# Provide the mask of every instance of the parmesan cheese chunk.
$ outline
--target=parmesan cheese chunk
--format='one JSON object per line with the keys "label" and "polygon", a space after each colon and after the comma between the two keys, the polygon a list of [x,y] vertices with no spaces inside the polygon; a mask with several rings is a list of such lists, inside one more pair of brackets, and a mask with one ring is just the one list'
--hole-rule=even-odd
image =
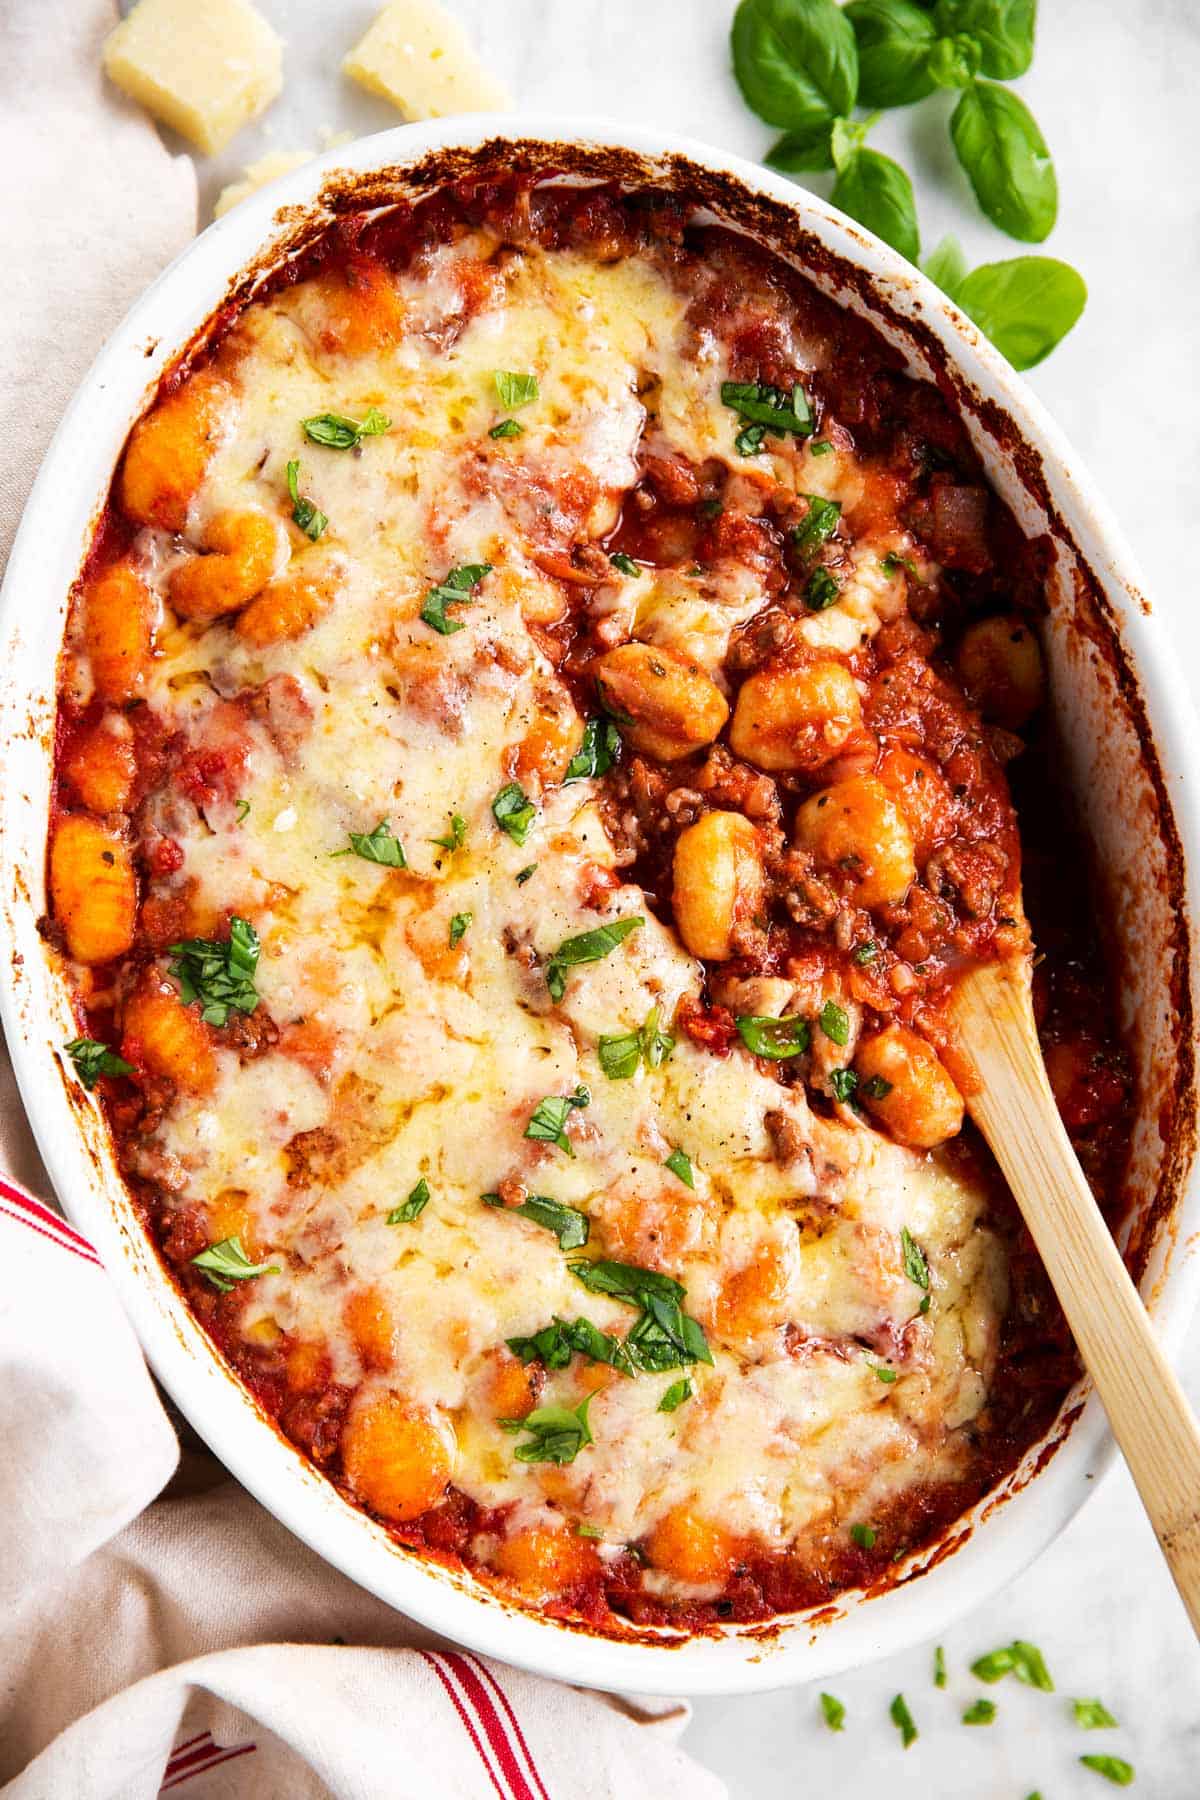
{"label": "parmesan cheese chunk", "polygon": [[245,167],[242,179],[228,185],[221,190],[214,208],[214,218],[221,218],[242,201],[261,188],[310,160],[316,152],[306,149],[294,151],[274,151]]}
{"label": "parmesan cheese chunk", "polygon": [[104,45],[103,60],[108,77],[124,92],[208,155],[223,149],[243,125],[264,111],[282,90],[281,43],[270,26],[247,0],[206,0],[202,7],[189,0],[140,0],[130,15],[112,31]]}
{"label": "parmesan cheese chunk", "polygon": [[483,68],[460,24],[433,0],[391,0],[343,63],[343,71],[368,91],[391,101],[412,120],[482,111],[511,110],[512,99],[503,85]]}

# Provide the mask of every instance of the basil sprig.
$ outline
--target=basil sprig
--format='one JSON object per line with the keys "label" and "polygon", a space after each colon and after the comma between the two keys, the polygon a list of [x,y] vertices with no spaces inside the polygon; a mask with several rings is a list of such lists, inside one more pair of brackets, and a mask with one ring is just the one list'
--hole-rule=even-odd
{"label": "basil sprig", "polygon": [[80,1037],[65,1044],[64,1049],[76,1067],[81,1082],[88,1091],[94,1090],[97,1080],[102,1076],[117,1076],[135,1073],[133,1067],[101,1041]]}
{"label": "basil sprig", "polygon": [[767,122],[792,132],[808,132],[839,116],[849,115],[857,99],[858,59],[852,26],[832,0],[742,0],[734,17],[732,32],[733,70],[748,105]]}
{"label": "basil sprig", "polygon": [[1050,152],[1031,112],[1017,95],[999,84],[975,81],[966,87],[951,118],[950,131],[956,153],[969,179],[982,209],[993,222],[1011,236],[1026,242],[1042,242],[1055,225],[1058,204],[1057,181]]}
{"label": "basil sprig", "polygon": [[181,999],[185,1005],[198,1000],[202,1005],[201,1019],[210,1026],[225,1027],[231,1009],[252,1015],[260,1001],[253,983],[260,951],[260,940],[253,926],[242,917],[232,915],[228,940],[191,939],[171,944],[167,953],[173,958],[168,970],[180,983]]}
{"label": "basil sprig", "polygon": [[192,1265],[200,1269],[212,1285],[220,1292],[230,1292],[236,1282],[248,1280],[261,1275],[280,1272],[279,1265],[256,1264],[251,1262],[238,1234],[211,1245],[191,1259]]}
{"label": "basil sprig", "polygon": [[902,167],[892,159],[866,146],[864,138],[871,121],[860,124],[839,118],[831,129],[831,153],[837,177],[831,197],[832,203],[871,230],[913,263],[918,259],[920,249],[916,205],[911,180]]}

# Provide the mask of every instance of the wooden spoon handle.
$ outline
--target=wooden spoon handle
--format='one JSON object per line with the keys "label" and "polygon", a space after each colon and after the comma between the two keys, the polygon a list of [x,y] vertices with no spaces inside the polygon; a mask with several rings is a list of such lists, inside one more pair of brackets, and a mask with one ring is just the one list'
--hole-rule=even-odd
{"label": "wooden spoon handle", "polygon": [[963,981],[952,1014],[980,1078],[980,1090],[967,1106],[992,1148],[1021,1209],[1140,1494],[1195,1631],[1200,1635],[1200,1428],[1156,1338],[1148,1316],[1083,1175],[1059,1115],[1045,1071],[1032,1014],[1028,967],[1019,963],[982,968]]}

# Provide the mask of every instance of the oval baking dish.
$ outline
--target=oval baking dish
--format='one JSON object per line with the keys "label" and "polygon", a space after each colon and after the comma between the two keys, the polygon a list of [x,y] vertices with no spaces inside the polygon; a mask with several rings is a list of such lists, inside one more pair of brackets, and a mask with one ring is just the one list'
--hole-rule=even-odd
{"label": "oval baking dish", "polygon": [[28,507],[5,584],[6,657],[0,690],[9,774],[3,798],[3,901],[16,972],[4,1015],[23,1094],[62,1205],[99,1248],[158,1375],[225,1463],[275,1513],[337,1565],[400,1609],[476,1648],[580,1683],[661,1691],[728,1691],[816,1677],[925,1636],[1008,1578],[1067,1522],[1111,1452],[1100,1413],[1075,1390],[1018,1468],[943,1535],[905,1553],[871,1589],[843,1588],[828,1605],[754,1624],[715,1626],[698,1633],[645,1626],[601,1633],[516,1608],[465,1571],[426,1560],[346,1502],[280,1435],[220,1359],[157,1258],[119,1175],[104,1121],[62,1067],[58,1047],[75,1033],[68,992],[39,925],[46,910],[42,851],[54,740],[55,670],[67,596],[123,440],[162,372],[222,305],[244,303],[334,220],[469,181],[523,174],[555,185],[669,189],[697,220],[725,227],[792,261],[831,299],[868,320],[960,415],[993,485],[1028,535],[1048,539],[1050,612],[1044,631],[1057,734],[1078,810],[1091,840],[1119,978],[1121,1027],[1134,1068],[1137,1098],[1127,1196],[1127,1249],[1169,1348],[1185,1329],[1196,1285],[1190,1188],[1194,1119],[1189,902],[1196,859],[1196,819],[1180,783],[1191,722],[1123,549],[1068,449],[1004,362],[943,297],[895,255],[792,184],[684,141],[535,122],[518,133],[481,120],[389,132],[306,168],[206,233],[149,292],[104,351],[59,431]]}

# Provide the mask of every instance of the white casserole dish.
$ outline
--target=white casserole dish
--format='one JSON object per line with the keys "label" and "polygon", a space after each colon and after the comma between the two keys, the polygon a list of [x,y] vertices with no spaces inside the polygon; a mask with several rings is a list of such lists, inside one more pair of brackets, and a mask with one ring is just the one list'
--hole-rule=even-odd
{"label": "white casserole dish", "polygon": [[331,153],[278,182],[205,233],[148,291],[101,354],[58,430],[30,500],[9,566],[0,613],[0,740],[6,748],[0,807],[0,917],[11,960],[2,1013],[25,1104],[62,1207],[101,1253],[156,1374],[219,1457],[272,1512],[330,1561],[403,1612],[476,1649],[572,1682],[605,1688],[698,1693],[743,1691],[824,1677],[928,1637],[1006,1583],[1050,1542],[1081,1506],[1114,1453],[1100,1409],[1081,1389],[1069,1395],[1055,1427],[1007,1482],[956,1525],[947,1539],[911,1557],[884,1593],[843,1595],[822,1613],[704,1638],[601,1637],[514,1609],[470,1579],[423,1561],[346,1503],[257,1410],[184,1306],[133,1212],[97,1108],[62,1068],[58,1047],[75,1032],[66,988],[37,929],[44,906],[44,843],[54,735],[55,673],[68,593],[126,433],[168,364],[247,271],[262,273],[355,195],[371,204],[484,167],[543,166],[569,179],[614,178],[684,186],[716,214],[802,259],[820,286],[867,315],[963,412],[995,485],[1029,530],[1055,536],[1054,608],[1045,634],[1064,749],[1095,849],[1124,974],[1122,1007],[1140,1082],[1133,1177],[1145,1296],[1169,1353],[1180,1345],[1200,1284],[1200,1194],[1192,1181],[1195,1117],[1191,998],[1198,968],[1189,919],[1200,871],[1200,814],[1184,780],[1195,728],[1168,646],[1146,610],[1129,553],[1071,448],[1008,365],[936,289],[886,246],[788,180],[683,138],[560,120],[474,118],[401,128]]}

